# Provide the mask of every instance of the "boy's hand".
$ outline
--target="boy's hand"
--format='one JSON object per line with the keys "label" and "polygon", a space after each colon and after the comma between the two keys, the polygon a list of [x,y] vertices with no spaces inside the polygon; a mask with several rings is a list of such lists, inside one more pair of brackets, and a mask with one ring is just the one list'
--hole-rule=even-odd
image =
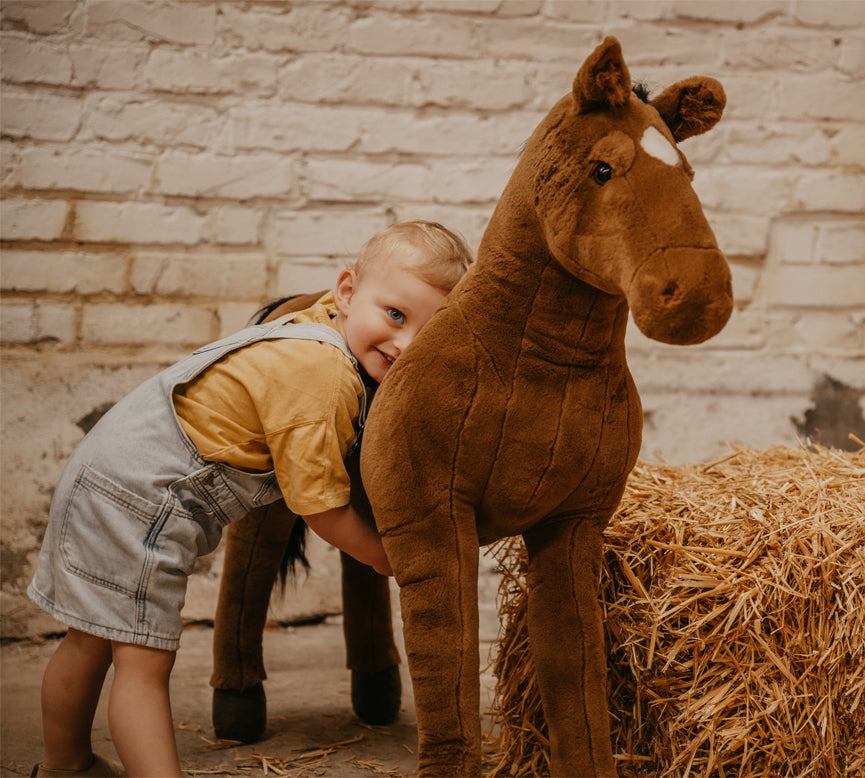
{"label": "boy's hand", "polygon": [[321,538],[361,562],[370,566],[380,575],[391,576],[393,572],[384,550],[381,539],[376,530],[361,518],[350,504],[315,514],[306,515],[302,517],[309,527]]}

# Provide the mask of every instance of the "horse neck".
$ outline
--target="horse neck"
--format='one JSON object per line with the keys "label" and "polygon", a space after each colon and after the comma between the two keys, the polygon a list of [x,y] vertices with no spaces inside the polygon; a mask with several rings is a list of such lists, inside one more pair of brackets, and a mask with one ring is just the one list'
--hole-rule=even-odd
{"label": "horse neck", "polygon": [[509,218],[501,212],[501,201],[479,247],[477,262],[458,289],[457,301],[478,339],[503,371],[514,368],[519,354],[532,354],[545,361],[563,365],[598,366],[624,360],[624,340],[628,309],[624,298],[607,294],[571,275],[550,254],[536,221],[532,219]]}

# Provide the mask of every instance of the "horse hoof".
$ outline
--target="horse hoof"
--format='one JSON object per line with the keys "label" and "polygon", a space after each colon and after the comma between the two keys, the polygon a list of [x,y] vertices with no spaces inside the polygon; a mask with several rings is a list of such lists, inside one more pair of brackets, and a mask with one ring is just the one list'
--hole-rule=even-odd
{"label": "horse hoof", "polygon": [[215,688],[213,694],[212,719],[215,734],[219,739],[251,743],[257,741],[264,732],[266,724],[266,698],[262,683],[258,683],[244,690],[224,689]]}
{"label": "horse hoof", "polygon": [[398,717],[401,697],[401,680],[398,666],[394,665],[378,672],[366,672],[351,670],[351,699],[354,712],[365,723],[375,725],[391,724]]}

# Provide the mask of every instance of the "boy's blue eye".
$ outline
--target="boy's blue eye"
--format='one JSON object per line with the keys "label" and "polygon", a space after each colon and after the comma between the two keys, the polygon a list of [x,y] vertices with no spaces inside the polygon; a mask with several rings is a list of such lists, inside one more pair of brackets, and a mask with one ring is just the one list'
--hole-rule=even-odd
{"label": "boy's blue eye", "polygon": [[404,314],[400,311],[396,309],[392,308],[388,308],[386,312],[389,317],[394,321],[398,323],[403,323],[405,318]]}

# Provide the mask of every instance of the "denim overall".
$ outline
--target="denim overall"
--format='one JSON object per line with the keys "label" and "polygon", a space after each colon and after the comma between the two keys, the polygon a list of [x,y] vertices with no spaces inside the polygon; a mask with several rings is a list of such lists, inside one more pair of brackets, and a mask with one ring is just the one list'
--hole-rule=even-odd
{"label": "denim overall", "polygon": [[[36,573],[27,593],[36,603],[66,625],[110,639],[176,651],[182,629],[181,610],[185,601],[186,583],[197,558],[216,549],[224,526],[247,515],[252,509],[282,499],[274,471],[248,472],[204,460],[181,426],[173,407],[174,388],[192,380],[209,366],[236,349],[264,339],[289,338],[321,341],[338,347],[358,370],[358,365],[338,331],[319,323],[286,324],[288,316],[276,321],[255,325],[200,349],[143,383],[109,410],[80,443],[65,468],[56,489]],[[367,394],[364,388],[353,446],[357,444],[366,414]]]}

